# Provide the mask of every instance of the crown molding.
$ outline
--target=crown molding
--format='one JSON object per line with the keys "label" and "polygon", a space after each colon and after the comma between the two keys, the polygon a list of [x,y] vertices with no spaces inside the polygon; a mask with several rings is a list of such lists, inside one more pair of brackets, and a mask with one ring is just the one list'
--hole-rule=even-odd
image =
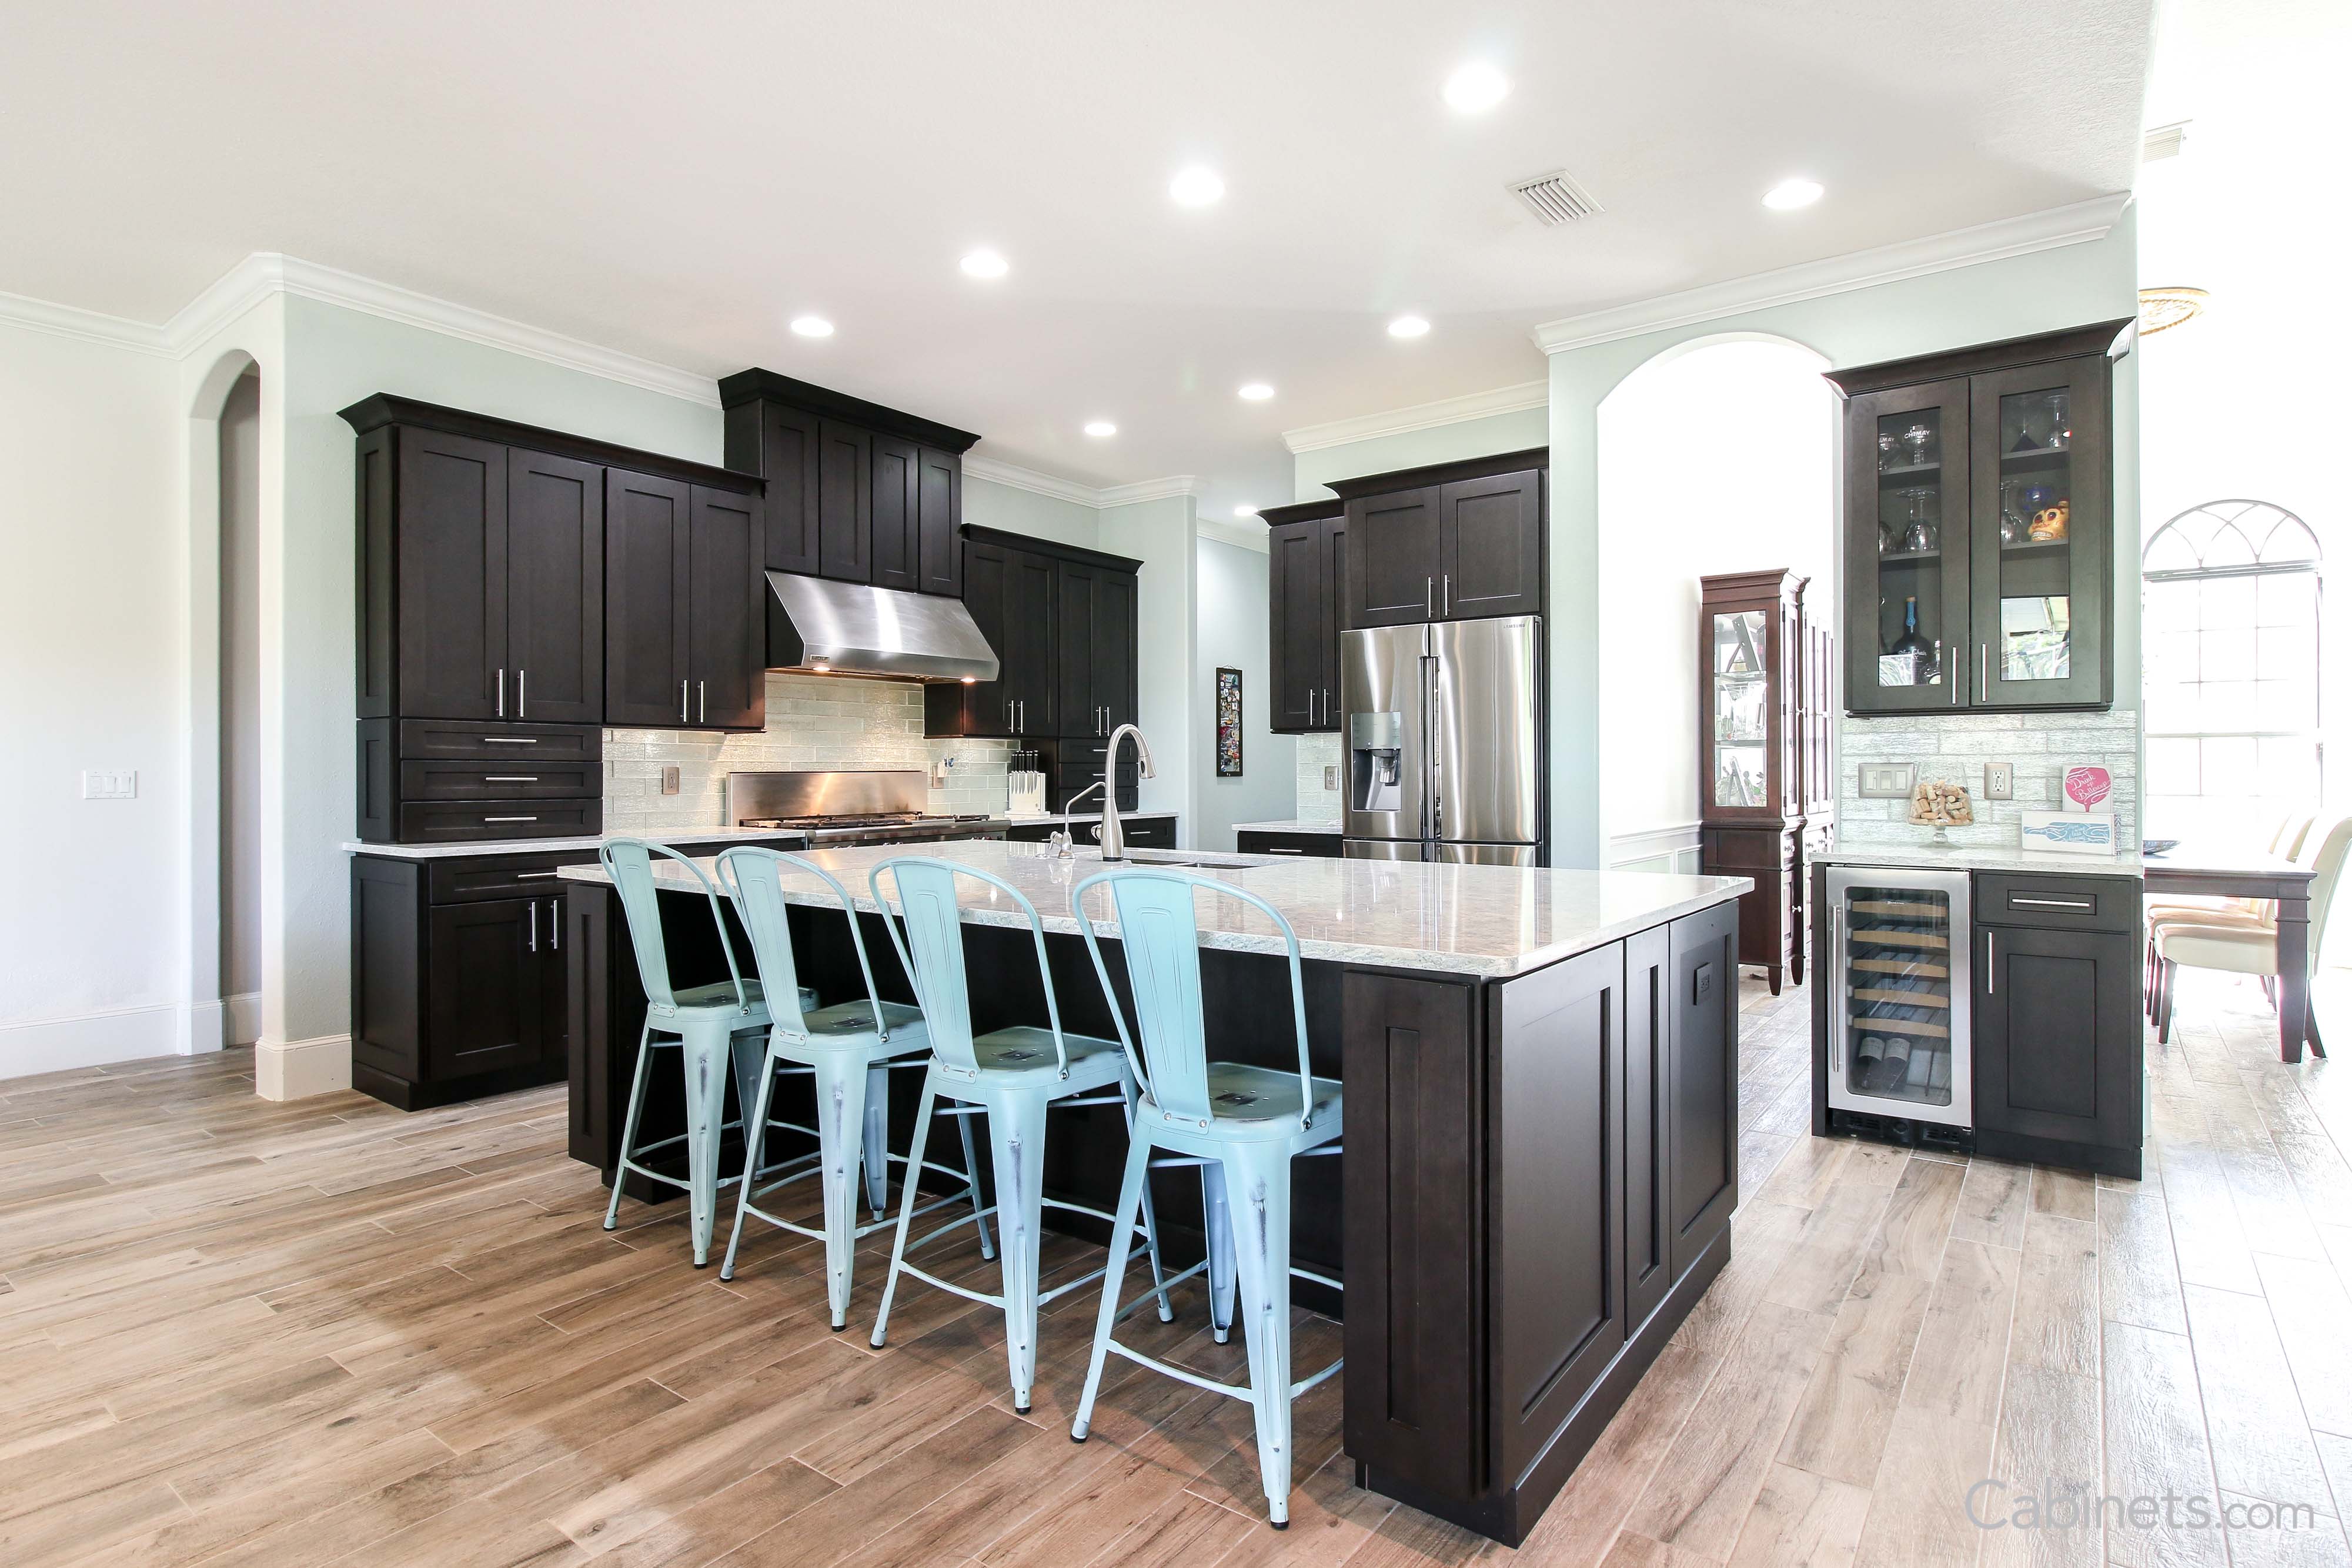
{"label": "crown molding", "polygon": [[2021,255],[2098,240],[2111,232],[2131,197],[2122,193],[2012,218],[1717,283],[1541,324],[1531,334],[1537,346],[1550,354]]}
{"label": "crown molding", "polygon": [[1549,401],[1549,382],[1543,379],[1411,406],[1284,431],[1282,440],[1293,455],[1545,406]]}
{"label": "crown molding", "polygon": [[17,295],[0,293],[0,324],[162,357],[173,357],[173,352],[162,328],[121,318]]}
{"label": "crown molding", "polygon": [[1195,530],[1197,537],[1266,555],[1270,549],[1270,531],[1254,518],[1247,520],[1227,520],[1203,517],[1196,519]]}
{"label": "crown molding", "polygon": [[966,478],[976,478],[1097,509],[1102,505],[1097,490],[1085,485],[979,454],[967,452],[962,458],[962,473]]}
{"label": "crown molding", "polygon": [[1107,508],[1162,499],[1202,496],[1205,491],[1205,483],[1196,476],[1186,475],[1168,476],[1107,487],[1097,491],[1098,507]]}

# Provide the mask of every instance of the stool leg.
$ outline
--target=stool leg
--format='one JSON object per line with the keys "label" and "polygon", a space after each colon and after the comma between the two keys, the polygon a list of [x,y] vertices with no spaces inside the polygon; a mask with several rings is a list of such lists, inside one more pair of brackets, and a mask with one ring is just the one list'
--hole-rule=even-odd
{"label": "stool leg", "polygon": [[1098,1390],[1114,1327],[1141,1194],[1148,1188],[1148,1169],[1150,1145],[1146,1138],[1132,1138],[1110,1237],[1108,1256],[1087,1375],[1071,1428],[1072,1440],[1082,1442],[1088,1437],[1092,1409]]}
{"label": "stool leg", "polygon": [[650,1049],[650,1023],[649,1019],[641,1035],[630,1096],[620,1145],[620,1159],[614,1169],[611,1197],[603,1228],[609,1232],[615,1228],[626,1172],[626,1165],[635,1148],[646,1079]]}
{"label": "stool leg", "polygon": [[738,1249],[744,1232],[747,1211],[752,1197],[758,1167],[758,1154],[763,1147],[775,1080],[776,1057],[772,1044],[764,1056],[764,1071],[755,1096],[755,1108],[749,1113],[745,1124],[747,1156],[745,1175],[740,1186],[738,1207],[719,1277],[725,1281],[733,1279]]}
{"label": "stool leg", "polygon": [[[977,1183],[977,1161],[970,1115],[960,1115],[954,1118],[961,1136],[964,1170],[968,1179],[967,1196],[974,1210],[974,1222],[982,1260],[993,1260],[996,1255],[986,1218],[983,1198]],[[914,1146],[916,1159],[923,1158],[924,1145],[919,1140]]]}
{"label": "stool leg", "polygon": [[835,1331],[845,1326],[856,1234],[856,1177],[866,1125],[867,1064],[845,1051],[825,1051],[814,1062],[824,1225],[828,1300]]}
{"label": "stool leg", "polygon": [[[1164,1283],[1164,1275],[1157,1239],[1156,1223],[1148,1173],[1142,1187],[1141,1210],[1149,1262],[1158,1301],[1158,1316],[1162,1322],[1173,1322],[1174,1314]],[[1121,1085],[1130,1141],[1134,1139],[1139,1094],[1130,1072],[1122,1071]]]}
{"label": "stool leg", "polygon": [[1000,1256],[1009,1373],[1016,1413],[1029,1412],[1034,1375],[1043,1199],[1042,1180],[1047,1102],[1042,1092],[992,1093],[987,1103],[1002,1246]]}
{"label": "stool leg", "polygon": [[1273,1524],[1286,1528],[1291,1476],[1289,1210],[1288,1154],[1278,1145],[1270,1150],[1235,1149],[1223,1156],[1229,1186],[1237,1199],[1237,1263],[1262,1480]]}
{"label": "stool leg", "polygon": [[705,1267],[714,1229],[718,1163],[728,1075],[729,1035],[724,1023],[688,1023],[682,1026],[682,1060],[686,1105],[692,1251],[695,1267]]}
{"label": "stool leg", "polygon": [[1211,1315],[1213,1342],[1221,1343],[1228,1343],[1233,1323],[1236,1282],[1234,1248],[1226,1182],[1223,1166],[1213,1159],[1200,1167],[1203,1186]]}
{"label": "stool leg", "polygon": [[[902,1186],[900,1213],[886,1282],[870,1340],[871,1346],[878,1348],[885,1344],[888,1315],[909,1234],[917,1188],[911,1181]],[[927,1079],[913,1132],[913,1147],[919,1150],[926,1146],[938,1092]]]}
{"label": "stool leg", "polygon": [[[889,1092],[889,1065],[886,1060],[870,1063],[866,1071],[862,1159],[866,1195],[873,1218],[879,1221],[887,1212],[888,1165],[887,1129]],[[912,1186],[919,1168],[910,1162],[906,1180]]]}

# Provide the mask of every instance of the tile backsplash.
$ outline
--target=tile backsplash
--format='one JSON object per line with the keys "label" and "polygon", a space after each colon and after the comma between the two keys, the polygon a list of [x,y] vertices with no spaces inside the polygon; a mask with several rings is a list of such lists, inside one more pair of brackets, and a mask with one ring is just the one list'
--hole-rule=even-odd
{"label": "tile backsplash", "polygon": [[[2106,807],[2118,816],[2118,842],[2131,847],[2138,844],[2138,714],[2120,709],[2106,713],[1904,716],[1842,720],[1837,833],[1842,846],[1915,846],[1928,842],[1936,830],[1908,823],[1908,801],[1859,797],[1859,770],[1863,762],[1916,762],[1919,781],[1941,779],[1968,789],[1975,816],[1973,825],[1948,830],[1955,844],[2016,846],[2023,810],[2059,810],[2061,769],[2072,763],[2104,765],[2114,777],[2114,791]],[[1988,800],[1984,792],[1984,765],[2000,760],[2014,765],[2013,800]]]}
{"label": "tile backsplash", "polygon": [[1340,790],[1325,788],[1325,769],[1334,769],[1333,778],[1341,760],[1340,737],[1335,734],[1299,735],[1297,744],[1297,818],[1301,821],[1337,821],[1340,814]]}
{"label": "tile backsplash", "polygon": [[[604,799],[605,829],[612,831],[661,831],[723,825],[724,777],[730,771],[776,770],[930,769],[944,763],[947,781],[929,789],[929,810],[948,813],[1003,811],[1006,806],[1011,741],[925,739],[922,687],[916,683],[815,676],[772,672],[767,674],[767,727],[757,735],[616,728],[606,731]],[[680,793],[660,793],[662,770],[671,765],[680,769]]]}

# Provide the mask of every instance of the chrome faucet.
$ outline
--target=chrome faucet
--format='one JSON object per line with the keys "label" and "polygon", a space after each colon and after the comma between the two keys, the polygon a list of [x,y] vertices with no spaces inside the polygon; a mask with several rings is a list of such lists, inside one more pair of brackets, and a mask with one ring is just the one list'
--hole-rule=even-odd
{"label": "chrome faucet", "polygon": [[1122,738],[1132,735],[1138,751],[1140,779],[1149,779],[1156,776],[1149,743],[1139,727],[1132,724],[1121,724],[1110,736],[1104,758],[1102,818],[1098,834],[1102,860],[1109,862],[1124,859],[1123,835],[1118,815],[1115,786],[1117,763]]}

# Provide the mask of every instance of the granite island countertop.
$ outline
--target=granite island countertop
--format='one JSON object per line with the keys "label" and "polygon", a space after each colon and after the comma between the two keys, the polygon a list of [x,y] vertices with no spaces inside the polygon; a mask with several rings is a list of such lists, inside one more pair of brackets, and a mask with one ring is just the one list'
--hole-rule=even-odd
{"label": "granite island countertop", "polygon": [[[1133,850],[1125,863],[1181,865],[1263,896],[1291,921],[1304,958],[1498,977],[1524,973],[1731,899],[1753,886],[1748,878],[1576,871]],[[1096,851],[1083,847],[1063,860],[1045,845],[1009,841],[964,841],[817,851],[811,857],[843,881],[862,910],[877,909],[867,883],[872,867],[897,854],[949,859],[1003,877],[1034,904],[1048,932],[1076,935],[1074,886],[1106,867]],[[1253,905],[1203,891],[1195,903],[1206,947],[1278,954],[1285,946],[1275,925]],[[966,923],[1013,926],[1026,923],[1020,907],[985,883],[966,880],[961,894]],[[838,907],[832,892],[813,875],[787,871],[782,882],[788,902]],[[1107,890],[1096,890],[1086,911],[1098,936],[1117,936]],[[667,863],[655,868],[657,885],[699,891],[685,868]],[[564,868],[564,879],[593,883],[609,881],[600,865]]]}

